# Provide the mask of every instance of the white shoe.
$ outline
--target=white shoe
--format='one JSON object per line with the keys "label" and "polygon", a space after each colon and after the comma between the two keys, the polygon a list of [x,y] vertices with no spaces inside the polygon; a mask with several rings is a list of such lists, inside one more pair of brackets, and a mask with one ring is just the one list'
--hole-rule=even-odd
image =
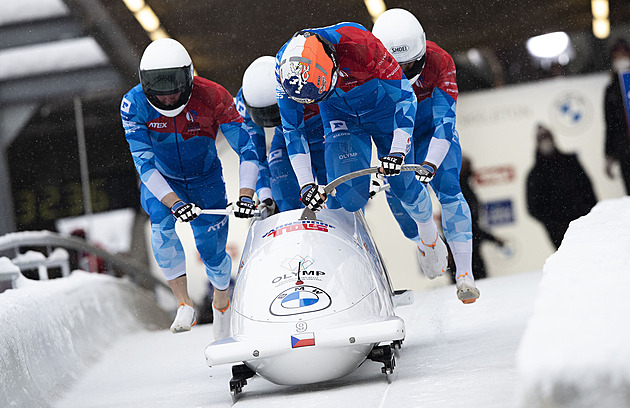
{"label": "white shoe", "polygon": [[190,331],[192,326],[196,325],[196,318],[194,308],[189,305],[181,303],[179,307],[174,321],[169,330],[174,334],[183,332]]}
{"label": "white shoe", "polygon": [[468,304],[473,303],[478,299],[480,295],[480,291],[476,286],[474,280],[470,276],[468,271],[463,274],[457,275],[456,280],[457,296],[464,304]]}
{"label": "white shoe", "polygon": [[224,339],[230,336],[231,305],[229,302],[227,308],[222,311],[217,310],[214,306],[212,306],[213,312],[213,330],[215,341]]}
{"label": "white shoe", "polygon": [[432,244],[428,245],[421,240],[421,243],[418,247],[418,260],[421,272],[430,279],[433,279],[445,273],[448,265],[448,252],[445,244],[439,235],[436,233],[436,239]]}

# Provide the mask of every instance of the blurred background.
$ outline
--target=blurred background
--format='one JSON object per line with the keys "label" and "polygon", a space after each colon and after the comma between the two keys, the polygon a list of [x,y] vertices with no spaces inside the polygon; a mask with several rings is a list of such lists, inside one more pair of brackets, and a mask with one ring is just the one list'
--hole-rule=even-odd
{"label": "blurred background", "polygon": [[[504,243],[503,247],[487,242],[481,246],[489,277],[541,269],[546,258],[555,250],[542,225],[528,214],[525,193],[526,178],[536,158],[536,128],[541,123],[553,133],[556,145],[563,152],[576,154],[590,179],[598,201],[626,195],[621,178],[606,178],[604,147],[604,91],[611,78],[609,50],[616,38],[630,39],[630,9],[625,2],[601,0],[529,1],[496,0],[410,1],[347,0],[343,1],[103,0],[0,0],[0,229],[0,236],[17,231],[48,230],[69,233],[83,228],[87,241],[115,252],[125,253],[142,262],[154,262],[147,254],[147,220],[139,206],[138,182],[120,121],[119,106],[122,95],[138,83],[137,69],[142,51],[153,40],[169,36],[181,42],[191,55],[197,74],[221,84],[234,96],[239,90],[244,69],[260,55],[273,55],[292,34],[303,28],[324,26],[343,21],[359,22],[370,30],[374,19],[387,8],[404,7],[419,18],[429,39],[454,56],[459,90],[457,125],[463,149],[472,164],[471,186],[478,197],[480,224]],[[444,279],[431,283],[419,275],[413,245],[402,236],[382,197],[377,197],[366,209],[367,217],[396,287],[415,288],[447,283]],[[232,220],[229,246],[236,266],[247,229],[246,221]],[[189,268],[198,270],[199,293],[205,292],[205,275],[191,242],[187,244]],[[219,137],[225,175],[236,174],[236,156]],[[229,199],[236,199],[236,179],[227,177]],[[435,217],[439,221],[440,207],[435,201]]]}

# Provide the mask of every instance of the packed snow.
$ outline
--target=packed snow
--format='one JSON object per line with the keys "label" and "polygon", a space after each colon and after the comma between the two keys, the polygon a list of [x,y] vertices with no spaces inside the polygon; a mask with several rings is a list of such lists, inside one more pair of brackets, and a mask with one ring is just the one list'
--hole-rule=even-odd
{"label": "packed snow", "polygon": [[[407,337],[397,357],[393,378],[388,383],[379,363],[367,361],[349,376],[325,383],[302,386],[278,386],[256,376],[249,381],[235,407],[285,406],[438,407],[630,407],[629,389],[630,355],[626,347],[630,332],[623,319],[625,302],[624,291],[630,280],[624,268],[630,263],[630,197],[600,202],[590,214],[573,222],[559,251],[546,260],[543,271],[491,278],[477,282],[482,296],[474,305],[464,305],[457,301],[453,285],[415,292],[415,304],[397,309],[407,326]],[[229,366],[207,367],[202,351],[212,340],[212,325],[198,325],[190,332],[173,336],[167,329],[169,316],[159,313],[151,297],[123,280],[75,271],[70,277],[43,282],[19,280],[19,288],[0,293],[0,406],[69,408],[74,407],[232,407],[228,384],[231,375]],[[146,325],[161,326],[157,331]]]}
{"label": "packed snow", "polygon": [[620,199],[601,202],[586,216],[572,222],[558,251],[548,258],[543,268],[544,277],[538,291],[534,314],[531,318],[518,352],[518,365],[521,382],[520,398],[523,407],[565,407],[569,408],[604,407],[616,408],[630,406],[630,328],[625,310],[628,302],[627,290],[630,285],[630,196]]}

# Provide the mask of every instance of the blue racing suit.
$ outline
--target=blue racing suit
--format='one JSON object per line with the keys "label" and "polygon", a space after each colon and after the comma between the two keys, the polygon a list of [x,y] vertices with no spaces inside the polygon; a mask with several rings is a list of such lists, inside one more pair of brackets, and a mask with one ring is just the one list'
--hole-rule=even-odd
{"label": "blue racing suit", "polygon": [[[350,172],[370,167],[371,157],[371,141],[375,143],[380,158],[391,153],[405,153],[405,163],[414,163],[413,144],[411,137],[413,130],[417,103],[409,81],[405,78],[399,65],[378,40],[361,25],[354,23],[340,23],[332,26],[305,30],[316,33],[332,44],[337,54],[339,73],[337,84],[330,97],[319,104],[325,135],[325,160],[328,181]],[[278,69],[287,43],[279,51],[276,56],[277,96],[288,153],[301,187],[313,181],[308,160],[309,150],[304,135],[303,106],[287,96],[280,84]],[[399,175],[388,178],[393,194],[399,198],[408,212],[419,222],[425,223],[431,219],[432,211],[430,198],[424,186],[415,178],[413,172],[404,172]],[[370,177],[364,176],[349,181],[337,187],[336,202],[329,199],[329,209],[339,205],[348,211],[354,212],[363,208],[369,197]]]}
{"label": "blue racing suit", "polygon": [[[427,40],[425,66],[419,79],[412,85],[418,101],[418,106],[413,134],[416,162],[421,164],[424,160],[437,166],[436,174],[430,183],[442,207],[442,224],[445,237],[453,253],[472,253],[472,226],[470,209],[462,194],[459,181],[462,159],[462,152],[458,135],[455,129],[456,107],[458,92],[456,81],[456,70],[453,60],[449,54],[433,42]],[[389,205],[405,236],[413,240],[417,240],[418,230],[416,223],[404,209],[399,200],[391,194],[386,193]]]}
{"label": "blue racing suit", "polygon": [[[141,205],[150,216],[152,233],[152,247],[156,261],[168,281],[186,274],[184,249],[175,231],[175,218],[169,209],[160,200],[173,191],[182,201],[194,203],[203,209],[224,209],[227,204],[225,185],[223,180],[221,163],[217,155],[215,140],[219,128],[240,158],[240,188],[255,188],[259,160],[252,141],[236,109],[231,95],[221,86],[211,81],[198,77],[194,77],[191,97],[183,111],[175,117],[163,116],[150,105],[140,85],[133,88],[123,97],[120,108],[123,127],[137,171],[141,180]],[[228,288],[232,262],[225,250],[228,231],[228,216],[201,215],[190,223],[194,234],[197,249],[206,268],[206,272],[213,286],[220,290]]]}
{"label": "blue racing suit", "polygon": [[[236,106],[245,123],[255,145],[260,160],[259,173],[256,192],[261,201],[269,197],[273,198],[280,211],[286,211],[303,207],[300,201],[300,187],[290,162],[281,126],[275,126],[268,157],[266,153],[266,145],[264,129],[254,123],[249,114],[243,101],[241,87],[236,98]],[[319,184],[326,184],[326,174],[324,162],[324,134],[318,106],[314,104],[304,106],[304,128],[311,155],[313,176],[317,179]]]}

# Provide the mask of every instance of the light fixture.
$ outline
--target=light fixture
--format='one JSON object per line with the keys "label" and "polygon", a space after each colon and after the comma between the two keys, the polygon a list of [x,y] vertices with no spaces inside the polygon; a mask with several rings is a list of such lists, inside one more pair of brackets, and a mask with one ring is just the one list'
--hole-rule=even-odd
{"label": "light fixture", "polygon": [[481,53],[478,49],[474,48],[470,48],[466,53],[469,61],[475,66],[479,66],[483,64],[484,59]]}
{"label": "light fixture", "polygon": [[595,37],[599,39],[603,39],[607,38],[610,34],[610,23],[608,19],[593,19],[592,26],[593,33]]}
{"label": "light fixture", "polygon": [[164,38],[170,38],[169,34],[162,28],[161,27],[156,30],[149,33],[149,38],[153,41]]}
{"label": "light fixture", "polygon": [[592,12],[594,19],[607,19],[609,16],[609,7],[608,0],[592,0],[591,3]]}
{"label": "light fixture", "polygon": [[143,0],[123,0],[123,1],[129,10],[133,13],[135,13],[141,10],[145,5],[145,1]]}
{"label": "light fixture", "polygon": [[609,5],[608,0],[591,0],[591,6],[593,17],[592,28],[594,36],[600,39],[606,39],[610,34]]}
{"label": "light fixture", "polygon": [[147,32],[151,32],[157,30],[160,26],[160,22],[157,16],[149,6],[146,6],[139,11],[135,13],[135,15],[138,21]]}
{"label": "light fixture", "polygon": [[557,58],[568,50],[570,42],[569,36],[564,32],[556,32],[552,33],[541,35],[528,39],[526,45],[529,52],[532,56],[543,59]]}
{"label": "light fixture", "polygon": [[364,0],[364,2],[368,11],[371,16],[373,21],[377,21],[376,20],[382,13],[386,11],[386,6],[384,2],[384,0]]}

